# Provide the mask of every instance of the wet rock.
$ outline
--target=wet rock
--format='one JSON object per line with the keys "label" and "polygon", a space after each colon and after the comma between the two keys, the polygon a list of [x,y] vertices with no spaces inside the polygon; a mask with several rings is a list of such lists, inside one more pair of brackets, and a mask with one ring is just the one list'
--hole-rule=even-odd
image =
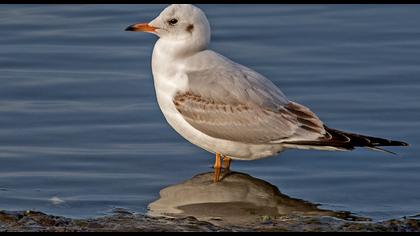
{"label": "wet rock", "polygon": [[71,231],[78,232],[112,231],[125,232],[143,232],[147,231],[158,232],[191,231],[207,232],[224,231],[257,231],[261,232],[282,231],[296,231],[300,232],[311,231],[330,231],[361,232],[377,231],[390,232],[420,232],[420,220],[407,218],[390,220],[381,222],[357,221],[350,221],[328,216],[296,216],[296,215],[276,217],[264,217],[252,224],[231,226],[231,225],[222,226],[199,220],[194,217],[173,218],[159,217],[153,217],[136,214],[119,213],[104,217],[92,219],[72,219],[63,217],[48,215],[41,212],[29,211],[24,212],[20,211],[15,212],[11,211],[0,211],[0,232],[12,231],[25,232],[23,231],[38,232],[67,232]]}
{"label": "wet rock", "polygon": [[332,211],[318,208],[318,205],[300,199],[292,198],[284,194],[275,186],[261,179],[256,178],[244,173],[236,172],[228,172],[223,174],[221,182],[213,183],[213,172],[209,172],[196,175],[190,179],[178,184],[170,186],[160,191],[160,198],[148,205],[148,215],[155,216],[178,217],[195,216],[197,219],[209,222],[219,226],[253,225],[256,221],[266,225],[274,224],[276,218],[284,216],[308,216],[314,219],[326,216],[339,218],[344,220],[361,221],[368,221],[369,219],[353,215],[349,212],[341,211]]}

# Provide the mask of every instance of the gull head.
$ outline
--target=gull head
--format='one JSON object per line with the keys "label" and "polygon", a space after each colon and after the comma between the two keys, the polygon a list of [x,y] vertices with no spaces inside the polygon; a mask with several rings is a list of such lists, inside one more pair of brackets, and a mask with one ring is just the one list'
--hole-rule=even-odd
{"label": "gull head", "polygon": [[148,23],[141,23],[130,25],[125,31],[135,31],[151,33],[157,35],[162,40],[176,47],[177,43],[181,47],[188,44],[188,48],[196,50],[203,50],[207,48],[210,41],[210,25],[204,12],[195,6],[188,4],[172,4],[164,9],[155,19]]}

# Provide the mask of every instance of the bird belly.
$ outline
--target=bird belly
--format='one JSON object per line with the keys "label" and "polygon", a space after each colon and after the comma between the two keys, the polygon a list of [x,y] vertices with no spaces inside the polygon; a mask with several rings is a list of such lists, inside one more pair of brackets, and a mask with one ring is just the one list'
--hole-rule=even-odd
{"label": "bird belly", "polygon": [[209,152],[214,153],[218,152],[220,154],[228,156],[233,159],[242,160],[254,160],[269,157],[277,154],[283,150],[283,145],[279,144],[252,144],[226,140],[212,137],[198,130],[191,125],[183,118],[181,114],[176,108],[172,100],[176,92],[184,90],[182,78],[177,78],[176,83],[163,79],[160,80],[158,76],[155,76],[155,85],[157,100],[160,108],[165,118],[172,128],[184,138],[193,144]]}

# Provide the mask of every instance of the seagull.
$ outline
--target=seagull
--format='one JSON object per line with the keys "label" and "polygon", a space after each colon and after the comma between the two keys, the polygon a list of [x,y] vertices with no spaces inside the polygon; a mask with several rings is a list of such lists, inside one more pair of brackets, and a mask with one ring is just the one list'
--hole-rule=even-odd
{"label": "seagull", "polygon": [[167,6],[152,22],[129,25],[125,30],[151,33],[158,36],[153,51],[151,64],[157,101],[166,120],[181,136],[193,144],[215,155],[214,174],[214,182],[219,182],[223,159],[223,167],[228,171],[232,160],[256,160],[276,155],[287,149],[309,149],[335,151],[345,151],[352,150],[356,147],[366,147],[374,150],[390,152],[380,148],[380,146],[409,146],[405,142],[389,140],[341,131],[327,127],[309,108],[288,99],[278,87],[268,79],[254,70],[237,63],[218,53],[209,49],[211,34],[210,25],[204,12],[197,7],[189,4],[175,4]]}

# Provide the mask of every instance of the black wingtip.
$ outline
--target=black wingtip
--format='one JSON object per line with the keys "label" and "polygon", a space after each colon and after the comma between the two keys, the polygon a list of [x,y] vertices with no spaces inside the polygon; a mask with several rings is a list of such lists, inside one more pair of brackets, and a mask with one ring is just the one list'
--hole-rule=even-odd
{"label": "black wingtip", "polygon": [[400,156],[396,153],[382,148],[376,147],[364,147],[375,151],[385,152],[383,153],[391,154],[395,156]]}
{"label": "black wingtip", "polygon": [[390,146],[409,146],[409,144],[405,142],[401,141],[395,141],[391,140],[390,142]]}

